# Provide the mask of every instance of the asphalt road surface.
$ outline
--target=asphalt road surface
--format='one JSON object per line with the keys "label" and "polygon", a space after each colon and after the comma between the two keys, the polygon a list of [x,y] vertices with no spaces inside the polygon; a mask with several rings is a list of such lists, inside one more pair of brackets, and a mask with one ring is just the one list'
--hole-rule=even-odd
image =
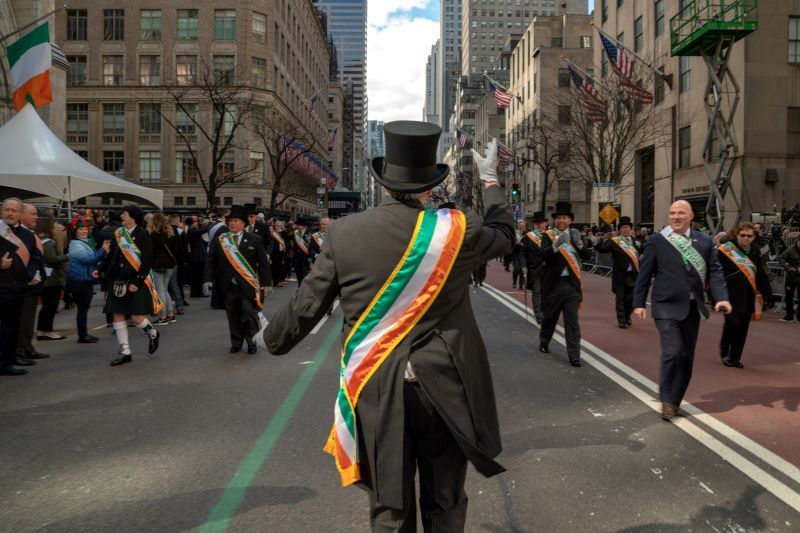
{"label": "asphalt road surface", "polygon": [[[340,488],[332,459],[321,450],[331,426],[336,389],[341,314],[338,310],[288,356],[230,354],[224,312],[208,309],[208,299],[194,299],[179,323],[162,327],[161,348],[154,357],[147,356],[145,334],[131,329],[134,362],[121,367],[109,367],[117,346],[109,329],[97,330],[101,343],[79,346],[74,339],[36,344],[53,355],[24,377],[0,379],[0,532],[91,532],[337,532],[368,531],[367,497],[359,488]],[[676,424],[663,422],[653,409],[652,394],[628,377],[616,377],[600,362],[570,367],[561,346],[554,342],[552,355],[534,352],[538,332],[521,311],[492,290],[472,289],[475,307],[490,354],[503,436],[505,474],[487,480],[471,469],[467,481],[469,504],[467,532],[626,531],[800,531],[800,496],[797,485],[757,459],[726,442],[690,420]],[[271,294],[267,306],[268,315],[289,298],[293,283]],[[74,328],[74,314],[62,311],[57,316],[57,327]],[[89,324],[102,325],[98,295]]]}

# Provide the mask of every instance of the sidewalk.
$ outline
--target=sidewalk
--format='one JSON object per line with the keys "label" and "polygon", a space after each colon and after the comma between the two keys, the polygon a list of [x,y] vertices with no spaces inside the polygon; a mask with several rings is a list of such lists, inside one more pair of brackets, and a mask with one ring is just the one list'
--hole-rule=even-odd
{"label": "sidewalk", "polygon": [[[767,312],[762,320],[751,324],[742,360],[745,369],[724,367],[720,362],[718,347],[723,325],[722,315],[714,312],[710,319],[702,323],[695,358],[693,378],[686,396],[686,400],[795,465],[800,466],[800,362],[800,323],[784,323],[779,321],[781,314]],[[610,278],[585,273],[584,280],[584,304],[580,314],[582,337],[658,384],[660,344],[658,333],[651,317],[644,321],[634,318],[633,327],[623,330],[617,328]],[[487,270],[486,283],[523,302],[523,291],[511,289],[512,274],[504,270],[502,264],[492,260]],[[531,306],[529,293],[527,305]]]}

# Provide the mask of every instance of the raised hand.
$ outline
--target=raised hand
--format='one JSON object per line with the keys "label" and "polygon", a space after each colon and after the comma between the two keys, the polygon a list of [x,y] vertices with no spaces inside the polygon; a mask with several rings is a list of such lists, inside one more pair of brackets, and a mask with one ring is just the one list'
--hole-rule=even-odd
{"label": "raised hand", "polygon": [[497,140],[493,138],[485,147],[485,155],[481,156],[476,150],[472,149],[472,154],[478,167],[481,181],[488,183],[499,183],[497,177],[496,169],[497,161]]}

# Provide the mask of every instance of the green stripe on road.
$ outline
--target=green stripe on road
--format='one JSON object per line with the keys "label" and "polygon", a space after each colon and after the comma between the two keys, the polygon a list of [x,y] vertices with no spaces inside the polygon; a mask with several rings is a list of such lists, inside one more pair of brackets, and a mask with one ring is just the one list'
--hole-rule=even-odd
{"label": "green stripe on road", "polygon": [[270,421],[241,464],[215,506],[211,511],[199,533],[221,533],[225,531],[255,476],[259,472],[298,406],[317,371],[328,354],[340,333],[340,328],[334,327],[314,357],[313,364],[307,366],[294,385]]}

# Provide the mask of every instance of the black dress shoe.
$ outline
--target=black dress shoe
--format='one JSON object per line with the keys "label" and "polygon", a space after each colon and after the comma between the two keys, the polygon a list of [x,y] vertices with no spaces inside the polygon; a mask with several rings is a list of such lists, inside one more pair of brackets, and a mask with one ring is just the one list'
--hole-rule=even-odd
{"label": "black dress shoe", "polygon": [[23,369],[16,368],[13,366],[7,365],[9,366],[0,367],[0,375],[16,376],[28,374],[27,370]]}
{"label": "black dress shoe", "polygon": [[99,341],[99,338],[95,336],[91,335],[86,335],[86,336],[79,339],[77,343],[95,343]]}
{"label": "black dress shoe", "polygon": [[46,359],[50,357],[50,355],[46,353],[39,352],[34,350],[35,351],[26,352],[25,354],[25,358],[30,359]]}
{"label": "black dress shoe", "polygon": [[52,337],[44,335],[37,335],[36,339],[38,340],[36,341],[45,341],[62,340],[66,338],[67,337],[62,336]]}
{"label": "black dress shoe", "polygon": [[251,355],[257,353],[258,348],[256,344],[248,344],[247,347],[247,353]]}
{"label": "black dress shoe", "polygon": [[33,360],[25,357],[19,356],[17,356],[14,363],[13,364],[17,366],[33,366],[37,363]]}
{"label": "black dress shoe", "polygon": [[633,325],[632,324],[632,322],[629,317],[626,321],[626,325],[629,326]]}
{"label": "black dress shoe", "polygon": [[155,353],[158,350],[159,344],[160,333],[156,330],[156,335],[152,337],[148,336],[149,342],[148,349],[148,353],[151,354]]}
{"label": "black dress shoe", "polygon": [[580,367],[582,366],[580,360],[578,359],[570,359],[570,364],[575,367]]}
{"label": "black dress shoe", "polygon": [[539,351],[542,353],[550,353],[548,344],[544,343],[540,343],[539,347]]}
{"label": "black dress shoe", "polygon": [[618,326],[618,328],[623,329],[627,329],[627,325],[623,323],[619,323]]}
{"label": "black dress shoe", "polygon": [[232,346],[229,351],[231,352],[229,353],[237,353],[241,351],[241,346],[237,347],[236,346]]}
{"label": "black dress shoe", "polygon": [[132,357],[131,353],[126,355],[121,355],[115,359],[111,361],[110,366],[117,366],[128,363],[132,362]]}

